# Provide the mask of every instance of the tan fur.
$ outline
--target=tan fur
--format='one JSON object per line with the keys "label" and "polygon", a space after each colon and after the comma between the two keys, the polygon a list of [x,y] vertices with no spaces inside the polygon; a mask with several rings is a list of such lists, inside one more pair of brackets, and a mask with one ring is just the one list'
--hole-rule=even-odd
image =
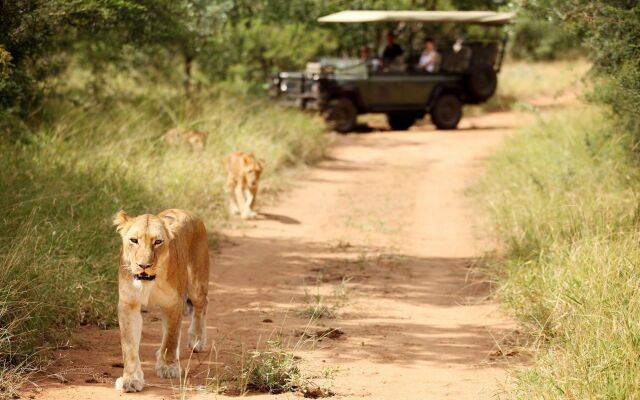
{"label": "tan fur", "polygon": [[163,135],[163,139],[167,144],[172,145],[189,144],[193,150],[203,150],[209,133],[200,131],[192,130],[181,128],[172,128]]}
{"label": "tan fur", "polygon": [[[157,215],[146,214],[131,218],[123,211],[117,212],[113,222],[122,238],[118,279],[119,283],[118,315],[124,364],[123,376],[116,380],[116,388],[125,392],[140,392],[144,385],[144,377],[139,358],[139,350],[142,327],[141,306],[158,305],[162,314],[163,335],[161,345],[157,353],[156,374],[163,378],[178,378],[180,374],[179,353],[180,327],[186,299],[190,300],[193,306],[193,315],[189,330],[189,347],[197,352],[203,350],[206,345],[206,315],[208,300],[209,259],[206,230],[203,222],[188,211],[169,208]],[[134,275],[144,272],[150,276],[156,276],[154,281],[135,280]]]}
{"label": "tan fur", "polygon": [[256,159],[253,154],[240,152],[233,152],[225,158],[225,167],[227,174],[226,188],[229,195],[229,209],[232,214],[240,214],[243,219],[253,218],[258,215],[254,210],[255,203],[257,195],[259,180],[265,164],[264,159]]}

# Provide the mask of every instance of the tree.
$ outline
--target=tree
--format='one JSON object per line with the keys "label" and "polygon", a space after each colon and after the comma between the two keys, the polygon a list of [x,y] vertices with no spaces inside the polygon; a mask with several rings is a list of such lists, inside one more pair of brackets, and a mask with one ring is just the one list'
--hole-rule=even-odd
{"label": "tree", "polygon": [[636,0],[563,0],[559,1],[539,0],[535,2],[525,3],[525,6],[547,19],[561,25],[577,35],[581,40],[594,64],[594,72],[605,78],[592,93],[592,97],[611,106],[630,130],[640,137],[640,120],[636,117],[640,112],[640,3]]}

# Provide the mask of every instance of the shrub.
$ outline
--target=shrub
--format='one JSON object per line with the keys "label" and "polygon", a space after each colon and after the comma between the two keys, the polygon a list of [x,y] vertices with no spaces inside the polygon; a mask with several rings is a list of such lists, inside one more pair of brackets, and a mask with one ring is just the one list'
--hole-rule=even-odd
{"label": "shrub", "polygon": [[640,135],[640,123],[637,116],[640,112],[640,44],[640,3],[634,0],[611,0],[603,1],[581,0],[568,0],[556,1],[545,0],[533,3],[529,3],[529,7],[549,20],[560,24],[581,38],[589,56],[594,64],[595,71],[603,78],[592,93],[592,98],[611,106],[613,110],[624,124],[626,130],[631,131],[636,136]]}
{"label": "shrub", "polygon": [[584,51],[579,44],[580,40],[576,34],[569,31],[555,21],[540,16],[525,7],[519,10],[517,19],[514,25],[511,29],[510,53],[514,58],[519,60],[542,61],[574,59],[584,55]]}

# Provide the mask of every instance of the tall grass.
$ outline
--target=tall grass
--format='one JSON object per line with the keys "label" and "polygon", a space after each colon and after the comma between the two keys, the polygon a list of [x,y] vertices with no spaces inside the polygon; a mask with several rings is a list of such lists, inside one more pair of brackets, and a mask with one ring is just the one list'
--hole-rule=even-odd
{"label": "tall grass", "polygon": [[[187,102],[176,91],[164,86],[141,85],[131,81],[116,81],[100,102],[90,101],[71,89],[65,98],[52,101],[45,107],[46,121],[14,135],[17,139],[0,139],[0,306],[0,361],[6,366],[19,365],[40,347],[57,344],[60,332],[79,324],[97,324],[105,328],[115,324],[116,264],[119,242],[110,223],[111,216],[121,207],[132,213],[157,212],[167,207],[187,208],[195,211],[204,218],[209,231],[214,231],[225,219],[222,157],[233,150],[251,151],[267,160],[264,188],[274,188],[280,184],[282,171],[289,166],[312,162],[322,155],[325,142],[322,125],[306,114],[281,109],[264,100],[212,89],[210,93],[197,95]],[[187,147],[169,147],[161,139],[164,132],[176,125],[210,132],[205,150],[194,151]]]}
{"label": "tall grass", "polygon": [[556,98],[572,92],[579,92],[588,84],[583,79],[591,67],[590,63],[582,59],[568,60],[546,62],[522,62],[507,60],[498,76],[498,85],[496,93],[487,103],[482,104],[481,109],[485,111],[502,110],[518,105],[525,105],[527,102],[545,97]]}
{"label": "tall grass", "polygon": [[568,90],[575,90],[581,88],[581,80],[590,69],[592,64],[582,58],[573,60],[568,60],[545,62],[520,62],[516,61],[506,62],[499,76],[498,95],[523,100],[544,96],[556,96],[564,94]]}
{"label": "tall grass", "polygon": [[499,294],[509,308],[526,326],[534,339],[534,365],[530,368],[514,375],[514,384],[505,397],[521,399],[640,399],[640,273],[639,222],[640,174],[631,136],[617,129],[608,114],[597,108],[584,106],[544,115],[532,126],[524,129],[509,141],[503,150],[490,161],[486,176],[480,185],[482,195],[491,206],[491,216],[496,235],[503,245],[504,257],[496,262],[494,273],[500,285]]}

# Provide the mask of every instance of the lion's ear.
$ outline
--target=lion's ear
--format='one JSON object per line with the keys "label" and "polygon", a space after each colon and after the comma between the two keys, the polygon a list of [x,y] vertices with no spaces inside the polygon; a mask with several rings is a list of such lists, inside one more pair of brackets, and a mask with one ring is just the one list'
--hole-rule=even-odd
{"label": "lion's ear", "polygon": [[123,230],[128,224],[132,219],[124,210],[119,210],[116,214],[113,219],[113,225],[116,226],[116,231],[122,235],[123,231]]}
{"label": "lion's ear", "polygon": [[[165,215],[162,219],[162,221],[165,227],[168,237],[169,241],[174,239],[176,235],[177,225],[173,219],[173,217],[169,215],[169,216]],[[166,217],[171,217],[169,218]]]}
{"label": "lion's ear", "polygon": [[262,170],[264,168],[266,164],[266,160],[265,160],[261,158],[259,160],[258,158],[258,163]]}

